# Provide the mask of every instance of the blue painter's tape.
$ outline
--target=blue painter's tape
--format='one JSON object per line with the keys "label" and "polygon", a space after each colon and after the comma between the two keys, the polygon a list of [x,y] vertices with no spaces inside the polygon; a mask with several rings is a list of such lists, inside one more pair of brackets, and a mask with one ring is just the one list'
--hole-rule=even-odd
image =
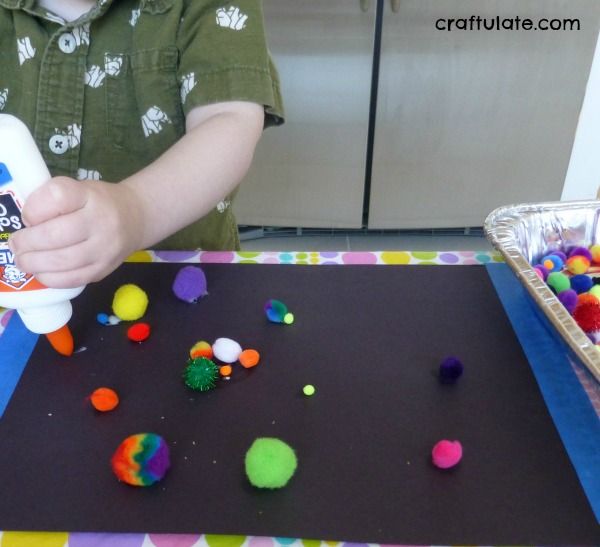
{"label": "blue painter's tape", "polygon": [[537,307],[524,287],[506,264],[489,264],[485,266],[527,358],[540,388],[548,409],[596,517],[600,522],[600,421],[589,399],[577,377],[568,358],[575,355],[547,319]]}
{"label": "blue painter's tape", "polygon": [[14,311],[5,330],[0,337],[0,419],[3,414],[10,400],[37,341],[39,335],[32,333],[25,327],[18,314]]}

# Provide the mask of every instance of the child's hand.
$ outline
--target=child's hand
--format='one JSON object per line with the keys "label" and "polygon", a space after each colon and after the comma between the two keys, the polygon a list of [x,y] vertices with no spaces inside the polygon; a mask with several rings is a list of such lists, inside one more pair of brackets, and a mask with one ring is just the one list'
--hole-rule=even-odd
{"label": "child's hand", "polygon": [[16,266],[22,271],[34,274],[41,283],[54,288],[74,287],[101,279],[119,266],[126,257],[138,248],[141,238],[142,223],[137,212],[135,196],[133,190],[123,185],[89,180],[79,181],[65,177],[55,177],[33,192],[28,198],[24,206],[22,216],[26,227],[12,234],[9,240],[10,249],[15,253]]}

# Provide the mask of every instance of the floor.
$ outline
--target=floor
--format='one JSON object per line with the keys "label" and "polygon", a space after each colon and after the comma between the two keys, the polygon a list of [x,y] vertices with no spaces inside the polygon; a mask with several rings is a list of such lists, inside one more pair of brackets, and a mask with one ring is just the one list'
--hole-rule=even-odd
{"label": "floor", "polygon": [[292,229],[240,228],[241,247],[243,251],[371,251],[393,250],[424,251],[493,251],[492,247],[483,234],[481,229],[412,231],[377,232],[320,230]]}

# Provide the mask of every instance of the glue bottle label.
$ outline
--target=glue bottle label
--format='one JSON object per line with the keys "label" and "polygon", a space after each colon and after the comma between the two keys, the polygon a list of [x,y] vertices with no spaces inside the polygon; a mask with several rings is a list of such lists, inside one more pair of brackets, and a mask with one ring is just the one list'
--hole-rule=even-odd
{"label": "glue bottle label", "polygon": [[[0,284],[1,284],[11,289],[18,290],[22,289],[31,283],[34,279],[33,275],[23,272],[17,268],[14,262],[14,256],[8,247],[8,239],[10,234],[18,230],[23,227],[21,215],[22,206],[13,192],[2,187],[12,180],[10,173],[5,164],[0,162]],[[39,283],[34,283],[37,288],[41,287]]]}

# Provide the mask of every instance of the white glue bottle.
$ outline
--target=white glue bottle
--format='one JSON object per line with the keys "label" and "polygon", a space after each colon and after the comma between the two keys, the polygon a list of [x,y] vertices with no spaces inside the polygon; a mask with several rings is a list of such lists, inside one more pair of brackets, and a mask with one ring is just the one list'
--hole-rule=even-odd
{"label": "white glue bottle", "polygon": [[73,352],[73,340],[67,324],[72,314],[72,306],[70,300],[82,292],[84,286],[66,289],[55,289],[44,286],[32,275],[21,271],[14,265],[14,257],[8,246],[8,241],[12,233],[24,227],[21,216],[23,204],[31,192],[51,178],[50,174],[30,132],[25,124],[12,115],[0,114],[0,306],[17,310],[25,326],[32,332],[46,335],[55,349],[66,356]]}

